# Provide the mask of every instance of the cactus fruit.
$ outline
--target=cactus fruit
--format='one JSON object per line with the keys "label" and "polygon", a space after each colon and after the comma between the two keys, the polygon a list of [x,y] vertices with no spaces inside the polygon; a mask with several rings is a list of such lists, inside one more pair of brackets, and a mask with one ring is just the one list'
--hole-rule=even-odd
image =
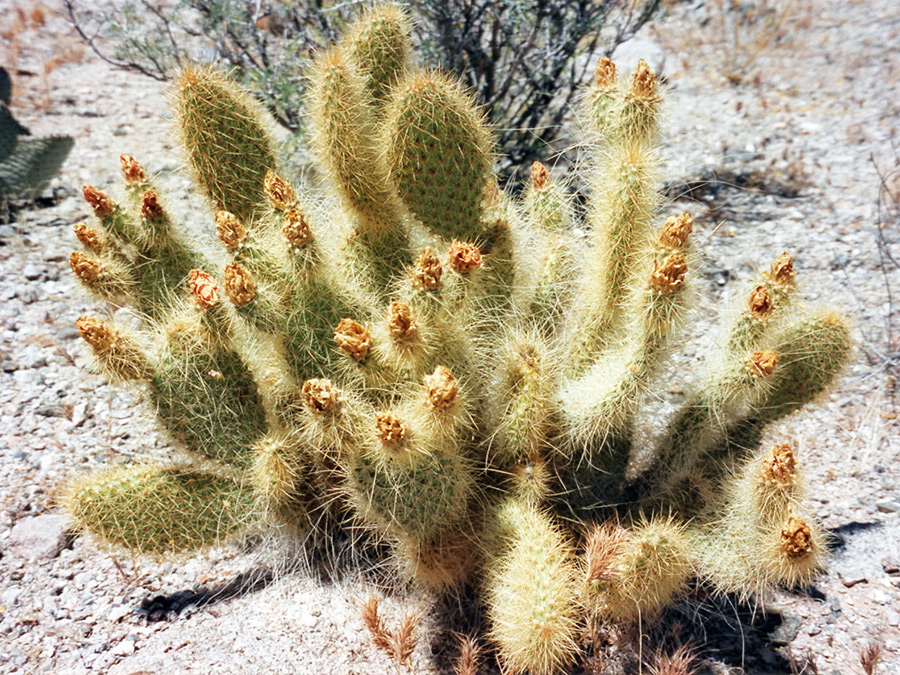
{"label": "cactus fruit", "polygon": [[132,156],[122,155],[125,190],[114,198],[89,185],[83,192],[98,222],[74,226],[81,248],[70,259],[74,274],[96,298],[135,305],[147,319],[145,330],[135,332],[94,317],[79,318],[78,327],[107,377],[148,386],[163,424],[192,463],[125,467],[80,479],[69,488],[63,504],[81,527],[108,542],[148,553],[195,549],[250,529],[273,525],[305,537],[327,528],[331,536],[378,542],[391,552],[401,573],[434,592],[474,587],[486,609],[488,632],[506,671],[550,675],[577,660],[584,622],[648,622],[697,580],[717,591],[751,595],[778,584],[806,583],[821,565],[827,544],[804,502],[801,465],[789,445],[759,451],[763,430],[816,398],[834,382],[851,351],[848,323],[834,312],[806,312],[799,302],[792,260],[784,253],[747,289],[707,369],[648,450],[637,443],[637,419],[658,378],[674,367],[671,353],[690,307],[695,266],[691,215],[663,213],[654,185],[661,88],[644,62],[626,87],[610,60],[602,59],[583,103],[595,146],[586,211],[592,234],[580,240],[572,197],[543,164],[536,163],[521,201],[500,192],[491,173],[490,131],[463,88],[440,73],[416,69],[409,51],[408,20],[394,8],[368,11],[312,71],[310,134],[334,198],[308,182],[291,183],[279,171],[267,125],[247,95],[211,69],[189,69],[175,85],[176,123],[196,180],[212,206],[207,220],[221,243],[219,270],[175,221],[162,190]]}

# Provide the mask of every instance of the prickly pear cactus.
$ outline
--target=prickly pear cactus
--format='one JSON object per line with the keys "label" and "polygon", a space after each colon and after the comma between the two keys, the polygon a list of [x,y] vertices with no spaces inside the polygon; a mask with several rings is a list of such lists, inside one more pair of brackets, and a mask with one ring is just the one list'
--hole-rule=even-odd
{"label": "prickly pear cactus", "polygon": [[29,131],[14,119],[5,101],[0,101],[0,201],[11,199],[35,199],[56,174],[68,155],[74,143],[73,137],[57,135],[37,138],[31,137]]}
{"label": "prickly pear cactus", "polygon": [[539,162],[520,200],[503,194],[491,173],[490,131],[465,91],[446,76],[414,67],[406,18],[394,9],[374,9],[361,18],[345,40],[317,60],[309,107],[313,145],[330,189],[286,179],[275,165],[274,143],[257,104],[214,70],[190,69],[174,84],[175,115],[187,157],[222,247],[218,253],[197,250],[151,177],[130,155],[121,156],[125,187],[115,199],[88,185],[83,190],[97,221],[74,226],[83,249],[72,254],[71,270],[96,298],[135,307],[148,321],[136,332],[101,318],[83,317],[77,325],[105,376],[146,386],[184,460],[163,465],[136,464],[76,480],[63,501],[81,528],[116,545],[152,554],[197,549],[251,529],[281,525],[304,537],[319,528],[364,530],[393,551],[399,573],[438,593],[467,583],[479,589],[498,656],[511,672],[554,673],[577,660],[583,623],[648,621],[696,579],[717,591],[749,595],[777,585],[805,583],[821,566],[826,542],[806,508],[801,466],[790,445],[759,446],[765,428],[814,400],[834,381],[851,351],[848,324],[839,314],[807,311],[798,303],[793,261],[783,253],[750,285],[697,384],[649,447],[635,441],[638,415],[673,362],[671,353],[691,303],[695,261],[690,214],[666,214],[654,189],[661,94],[654,73],[642,62],[627,82],[605,58],[582,102],[593,152],[584,238],[578,238],[571,195]]}

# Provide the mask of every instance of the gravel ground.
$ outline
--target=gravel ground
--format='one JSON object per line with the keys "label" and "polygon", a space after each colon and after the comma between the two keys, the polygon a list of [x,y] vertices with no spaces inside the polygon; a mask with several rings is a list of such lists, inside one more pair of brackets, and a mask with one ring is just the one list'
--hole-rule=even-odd
{"label": "gravel ground", "polygon": [[[176,561],[134,560],[67,534],[65,518],[54,511],[53,494],[70,476],[101,463],[168,451],[141,390],[112,387],[91,372],[90,359],[72,324],[94,305],[77,291],[65,261],[75,244],[70,225],[89,214],[76,189],[88,181],[104,189],[117,183],[118,154],[128,151],[157,173],[185,208],[203,213],[198,198],[188,196],[169,131],[163,88],[149,79],[113,70],[80,48],[61,16],[50,12],[44,25],[23,31],[19,41],[16,116],[36,134],[69,133],[78,141],[55,186],[55,204],[18,212],[0,233],[0,671],[12,673],[307,673],[391,673],[391,665],[370,646],[359,616],[359,602],[370,590],[352,574],[323,583],[304,572],[259,579],[253,573],[287,559],[286,553],[248,542]],[[747,673],[787,673],[790,653],[797,672],[861,674],[858,651],[871,641],[883,646],[880,674],[900,673],[900,437],[895,403],[900,305],[891,305],[878,255],[879,217],[887,223],[880,233],[898,251],[899,221],[878,213],[878,167],[895,170],[890,187],[900,196],[900,162],[897,148],[900,119],[900,7],[883,1],[819,0],[813,9],[802,5],[784,40],[761,52],[746,83],[734,86],[721,73],[729,53],[714,22],[698,26],[699,3],[669,4],[665,17],[640,35],[663,55],[669,88],[665,181],[695,217],[704,255],[702,276],[713,307],[740,290],[751,274],[784,249],[793,255],[810,304],[838,307],[850,315],[857,326],[858,356],[831,397],[778,427],[772,438],[787,438],[801,449],[813,488],[815,510],[837,543],[829,569],[808,593],[765,599],[780,624],[774,638],[746,642],[742,661]],[[709,624],[705,653],[726,650],[728,609],[693,605]],[[437,633],[428,598],[396,595],[385,602],[387,616],[394,621],[410,606],[424,611],[423,629]],[[439,672],[424,638],[415,655],[416,672]],[[700,310],[693,350],[703,353],[707,311]],[[63,62],[44,78],[42,65],[60,54]],[[886,271],[896,293],[900,283],[897,267]],[[888,322],[893,321],[895,343],[888,345]],[[4,17],[15,2],[0,0]]]}

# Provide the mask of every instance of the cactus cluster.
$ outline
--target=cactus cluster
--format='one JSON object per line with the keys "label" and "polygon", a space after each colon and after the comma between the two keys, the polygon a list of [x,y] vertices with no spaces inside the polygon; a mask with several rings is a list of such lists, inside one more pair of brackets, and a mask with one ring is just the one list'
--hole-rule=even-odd
{"label": "cactus cluster", "polygon": [[661,93],[655,74],[642,61],[628,82],[604,58],[582,100],[591,149],[584,223],[568,191],[538,162],[520,199],[503,194],[492,174],[491,131],[459,83],[414,65],[407,18],[391,6],[366,12],[343,40],[317,60],[310,89],[310,135],[325,181],[288,182],[277,170],[275,145],[258,106],[224,76],[206,67],[189,69],[173,84],[174,116],[197,187],[208,200],[220,250],[199,251],[152,178],[132,156],[122,155],[125,189],[116,200],[91,186],[83,188],[97,221],[74,226],[83,249],[72,254],[71,269],[90,293],[117,306],[130,305],[145,319],[140,332],[101,318],[82,317],[77,326],[108,378],[143,383],[180,452],[170,462],[126,465],[78,480],[65,492],[64,506],[82,528],[113,544],[152,555],[201,548],[256,527],[282,526],[302,537],[320,529],[362,531],[392,552],[399,574],[438,594],[468,584],[486,608],[490,639],[508,672],[553,673],[577,659],[583,623],[647,621],[695,580],[719,592],[748,596],[776,585],[807,582],[821,565],[826,544],[804,501],[802,467],[791,445],[761,445],[767,427],[815,399],[834,381],[850,354],[850,330],[842,316],[800,307],[791,258],[783,253],[750,285],[723,330],[722,342],[670,419],[645,421],[668,377],[683,378],[684,364],[672,352],[689,309],[696,261],[689,213],[666,215],[654,188]]}

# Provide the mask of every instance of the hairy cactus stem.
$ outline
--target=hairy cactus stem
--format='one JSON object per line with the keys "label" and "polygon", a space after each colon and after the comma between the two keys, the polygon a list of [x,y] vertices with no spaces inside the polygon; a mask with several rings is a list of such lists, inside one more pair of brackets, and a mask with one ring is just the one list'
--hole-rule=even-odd
{"label": "hairy cactus stem", "polygon": [[136,342],[102,320],[91,317],[81,317],[75,322],[81,336],[93,349],[104,371],[115,379],[124,380],[142,379],[150,375],[151,369],[145,355]]}

